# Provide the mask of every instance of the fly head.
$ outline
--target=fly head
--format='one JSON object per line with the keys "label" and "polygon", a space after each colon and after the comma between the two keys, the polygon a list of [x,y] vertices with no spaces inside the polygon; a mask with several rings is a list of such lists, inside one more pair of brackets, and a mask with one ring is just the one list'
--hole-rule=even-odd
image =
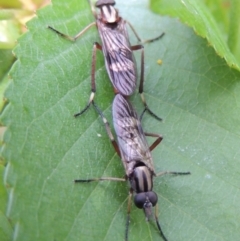
{"label": "fly head", "polygon": [[152,214],[152,207],[153,207],[157,204],[158,198],[157,194],[155,192],[151,191],[147,192],[145,192],[136,194],[134,198],[134,202],[137,207],[144,210],[145,216],[147,221],[149,220]]}
{"label": "fly head", "polygon": [[101,7],[103,5],[110,5],[114,6],[115,5],[115,1],[113,0],[98,0],[95,5],[97,7]]}
{"label": "fly head", "polygon": [[95,5],[95,6],[101,10],[101,19],[103,22],[111,24],[111,23],[115,23],[119,20],[118,11],[114,8],[115,2],[114,0],[98,0]]}

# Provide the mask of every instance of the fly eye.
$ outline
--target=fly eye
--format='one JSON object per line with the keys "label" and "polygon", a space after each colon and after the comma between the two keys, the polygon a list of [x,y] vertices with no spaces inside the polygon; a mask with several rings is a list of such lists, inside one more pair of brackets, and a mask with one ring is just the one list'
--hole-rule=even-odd
{"label": "fly eye", "polygon": [[151,191],[149,192],[147,192],[147,196],[149,199],[149,200],[152,204],[152,206],[155,206],[157,204],[158,198],[157,194],[155,192]]}
{"label": "fly eye", "polygon": [[138,193],[140,194],[136,194],[134,198],[134,202],[137,207],[141,209],[142,209],[146,201],[146,197],[145,193]]}
{"label": "fly eye", "polygon": [[158,198],[156,193],[152,191],[149,192],[141,193],[136,194],[134,198],[134,202],[137,207],[141,209],[144,208],[145,208],[150,205],[155,206],[157,204]]}

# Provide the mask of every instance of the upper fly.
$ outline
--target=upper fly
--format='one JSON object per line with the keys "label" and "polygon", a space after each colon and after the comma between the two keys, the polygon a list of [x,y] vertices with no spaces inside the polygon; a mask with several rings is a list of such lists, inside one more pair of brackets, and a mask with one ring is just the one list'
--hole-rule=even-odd
{"label": "upper fly", "polygon": [[116,93],[120,93],[125,96],[129,96],[135,91],[136,87],[137,79],[137,75],[135,59],[130,45],[128,33],[126,27],[126,22],[118,15],[118,11],[113,6],[115,5],[115,1],[100,0],[96,2],[96,7],[100,8],[100,14],[96,16],[96,22],[102,43],[102,49],[105,59],[105,65],[111,81],[114,87]]}
{"label": "upper fly", "polygon": [[114,93],[119,93],[124,96],[128,96],[132,95],[136,88],[137,84],[137,73],[136,62],[132,51],[141,50],[141,60],[140,77],[139,92],[145,108],[143,112],[147,111],[158,120],[162,119],[152,112],[146,103],[143,92],[144,74],[144,48],[142,44],[132,45],[130,44],[129,37],[127,30],[127,23],[140,43],[152,42],[163,36],[163,34],[153,39],[142,42],[132,25],[127,21],[123,19],[119,16],[118,10],[114,6],[116,1],[110,0],[99,0],[95,3],[95,9],[90,1],[92,11],[96,21],[90,24],[73,37],[64,34],[49,26],[47,27],[62,37],[72,41],[76,40],[92,27],[96,25],[101,39],[101,44],[95,42],[93,46],[92,57],[91,87],[91,94],[88,103],[85,108],[75,115],[75,117],[84,113],[93,102],[96,90],[95,78],[96,58],[96,51],[100,50],[104,53],[105,66],[114,89]]}

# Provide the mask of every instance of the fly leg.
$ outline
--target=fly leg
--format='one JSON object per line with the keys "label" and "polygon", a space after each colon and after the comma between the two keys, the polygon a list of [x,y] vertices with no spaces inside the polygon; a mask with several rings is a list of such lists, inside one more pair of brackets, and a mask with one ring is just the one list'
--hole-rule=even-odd
{"label": "fly leg", "polygon": [[133,191],[131,188],[129,191],[128,201],[127,214],[126,224],[125,235],[125,241],[128,241],[128,235],[129,231],[130,219],[131,206],[132,200]]}
{"label": "fly leg", "polygon": [[92,58],[91,75],[91,92],[90,97],[88,103],[83,110],[78,113],[74,114],[74,118],[75,117],[82,115],[90,106],[93,102],[95,95],[96,91],[95,74],[96,58],[96,53],[97,49],[102,50],[102,48],[100,44],[96,42],[95,42],[93,46],[92,54]]}
{"label": "fly leg", "polygon": [[189,175],[192,173],[190,172],[182,172],[168,171],[163,171],[165,172],[160,172],[156,174],[156,176],[160,176],[168,174],[177,175]]}
{"label": "fly leg", "polygon": [[133,51],[142,49],[141,50],[141,67],[140,78],[139,93],[141,97],[141,99],[143,103],[145,108],[140,116],[140,120],[141,120],[143,116],[146,111],[156,119],[160,121],[162,121],[162,118],[158,117],[148,106],[145,99],[143,91],[144,77],[144,49],[143,45],[134,45],[136,46],[131,46],[131,48]]}
{"label": "fly leg", "polygon": [[119,181],[124,182],[127,180],[124,178],[108,177],[100,177],[102,178],[98,178],[82,179],[76,179],[75,178],[74,183],[85,183],[97,181]]}
{"label": "fly leg", "polygon": [[141,70],[140,81],[139,92],[143,103],[145,107],[141,115],[140,116],[140,120],[141,120],[145,112],[147,111],[155,118],[160,121],[162,121],[162,118],[158,117],[153,111],[151,111],[146,102],[143,91],[144,73],[144,48],[142,45],[143,44],[147,43],[151,43],[158,40],[163,37],[165,33],[163,33],[160,35],[154,38],[143,41],[141,39],[134,28],[131,23],[125,20],[125,21],[129,26],[138,40],[141,44],[141,45],[140,45],[132,46],[132,50],[137,50],[142,49],[141,60]]}
{"label": "fly leg", "polygon": [[95,26],[96,26],[96,22],[92,22],[92,23],[86,26],[86,27],[73,37],[65,34],[57,30],[50,26],[48,26],[49,29],[57,34],[62,37],[73,42],[74,42],[80,37],[88,30],[92,27]]}
{"label": "fly leg", "polygon": [[156,41],[164,36],[165,33],[164,32],[160,35],[154,38],[142,41],[138,34],[137,33],[133,26],[129,21],[125,20],[125,21],[129,26],[133,32],[137,39],[141,44],[150,43]]}
{"label": "fly leg", "polygon": [[[115,150],[118,154],[120,157],[120,152],[116,141],[115,140],[110,128],[109,122],[107,120],[104,116],[102,112],[93,100],[92,103],[94,107],[101,117],[105,126],[107,133],[113,145]],[[106,181],[104,180],[111,181],[125,181],[127,180],[126,176],[125,178],[107,177],[103,177],[101,178],[82,179],[75,179],[74,182],[77,183],[86,183],[96,181]]]}
{"label": "fly leg", "polygon": [[[163,139],[163,137],[161,135],[153,133],[150,133],[144,132],[145,136],[156,137],[157,139],[153,142],[149,148],[150,151],[153,151],[151,150],[155,149],[155,147],[159,145]],[[160,172],[155,175],[157,176],[161,176],[166,174],[179,175],[188,175],[192,173],[188,172],[183,172],[167,171],[163,171],[165,172]]]}
{"label": "fly leg", "polygon": [[157,138],[151,145],[149,148],[150,152],[151,151],[157,146],[158,146],[163,139],[163,137],[161,135],[153,133],[150,133],[144,132],[145,136],[149,136],[152,137]]}
{"label": "fly leg", "polygon": [[[155,220],[159,231],[161,236],[162,237],[164,241],[168,241],[163,232],[160,225],[158,218],[158,207],[156,204],[155,209]],[[157,176],[161,176],[166,174],[181,175],[188,175],[192,173],[188,172],[174,172],[166,171],[164,172],[160,172],[155,175]]]}
{"label": "fly leg", "polygon": [[163,239],[164,241],[168,241],[163,232],[160,225],[158,218],[158,207],[156,204],[155,209],[155,219],[158,229],[160,233],[160,235]]}
{"label": "fly leg", "polygon": [[110,127],[109,123],[105,117],[104,116],[102,112],[93,100],[93,105],[94,107],[101,117],[106,129],[108,135],[115,150],[120,157],[121,157],[120,151],[117,143],[116,140],[115,140]]}
{"label": "fly leg", "polygon": [[[104,116],[102,112],[95,103],[93,100],[93,105],[101,117],[105,125],[106,130],[111,141],[115,149],[119,156],[120,156],[120,152],[116,141],[115,140],[110,128],[110,126],[107,120]],[[77,183],[87,183],[97,181],[119,181],[124,182],[128,179],[125,177],[126,178],[109,177],[102,177],[100,178],[81,179],[75,179],[74,182]]]}
{"label": "fly leg", "polygon": [[[78,113],[77,112],[74,116],[76,117],[81,115],[89,108],[92,103],[96,92],[95,75],[96,57],[96,51],[97,49],[102,50],[102,46],[99,43],[95,42],[93,46],[92,54],[92,58],[91,77],[91,92],[90,97],[88,103],[84,109]],[[95,21],[87,26],[81,31],[76,35],[73,37],[70,36],[60,32],[52,27],[50,26],[48,26],[48,28],[60,36],[64,38],[73,42],[74,42],[80,37],[88,30],[93,26],[97,25]]]}
{"label": "fly leg", "polygon": [[[161,135],[152,133],[144,133],[146,136],[155,137],[157,138],[152,144],[149,148],[150,152],[151,151],[162,141],[163,137]],[[168,241],[163,232],[160,225],[158,218],[158,207],[156,204],[155,209],[155,220],[161,237],[162,237],[164,241]],[[188,172],[174,172],[166,171],[164,172],[160,172],[155,175],[157,176],[161,176],[166,174],[181,175],[188,175],[192,173]]]}

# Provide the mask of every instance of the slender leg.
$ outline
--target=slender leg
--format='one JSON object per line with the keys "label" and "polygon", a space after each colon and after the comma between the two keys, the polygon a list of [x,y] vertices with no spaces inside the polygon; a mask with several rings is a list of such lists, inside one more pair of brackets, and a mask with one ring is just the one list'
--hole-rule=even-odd
{"label": "slender leg", "polygon": [[76,35],[73,37],[60,32],[60,31],[57,30],[50,26],[48,26],[48,28],[60,36],[64,38],[73,42],[74,42],[80,37],[88,30],[92,27],[95,26],[96,26],[96,22],[92,22],[92,23],[88,25],[81,31]]}
{"label": "slender leg", "polygon": [[97,181],[119,181],[124,182],[127,180],[124,178],[108,177],[101,177],[103,178],[99,178],[83,179],[75,179],[74,182],[77,183],[82,183],[86,182],[85,183]]}
{"label": "slender leg", "polygon": [[93,100],[93,105],[94,107],[101,117],[106,129],[108,135],[115,150],[120,157],[121,157],[120,151],[117,143],[115,140],[110,127],[109,123],[105,117],[104,116],[102,112]]}
{"label": "slender leg", "polygon": [[154,38],[143,41],[141,39],[134,28],[132,24],[126,20],[125,21],[129,26],[140,43],[141,41],[141,44],[150,43],[155,41],[163,37],[165,33],[163,33],[160,35]]}
{"label": "slender leg", "polygon": [[160,172],[156,174],[157,177],[160,176],[168,174],[179,175],[189,175],[192,173],[190,172],[181,172],[167,171],[163,171],[165,172]]}
{"label": "slender leg", "polygon": [[142,49],[141,60],[141,70],[140,79],[139,92],[143,103],[145,107],[145,108],[140,116],[140,120],[142,120],[143,114],[147,111],[155,118],[160,121],[162,121],[162,118],[159,117],[151,111],[146,102],[143,91],[144,91],[144,86],[143,88],[144,84],[144,49]]}
{"label": "slender leg", "polygon": [[[92,54],[92,58],[91,77],[91,92],[90,97],[88,103],[84,109],[78,113],[74,114],[75,117],[82,115],[88,109],[92,103],[93,102],[96,91],[95,76],[96,57],[96,53],[97,49],[102,50],[102,46],[99,43],[95,42],[93,46]],[[94,22],[87,26],[80,32],[75,36],[73,37],[70,36],[62,33],[55,29],[50,26],[48,26],[48,28],[56,33],[60,36],[66,39],[74,42],[75,41],[80,37],[88,30],[93,26],[97,24]],[[92,6],[91,2],[89,2],[91,6]]]}
{"label": "slender leg", "polygon": [[158,218],[158,207],[156,204],[155,209],[155,218],[157,226],[161,236],[162,237],[164,241],[168,241],[163,232],[160,225]]}
{"label": "slender leg", "polygon": [[[158,218],[158,207],[156,204],[155,209],[155,218],[157,226],[161,236],[162,237],[164,241],[168,241],[163,232],[160,225]],[[160,172],[155,175],[158,176],[159,176],[167,174],[180,175],[188,175],[192,173],[188,172],[172,172],[166,171],[164,172]]]}
{"label": "slender leg", "polygon": [[74,114],[74,117],[77,117],[83,114],[90,106],[93,102],[96,91],[95,74],[96,58],[96,53],[97,49],[102,50],[102,48],[100,44],[96,42],[95,42],[93,46],[92,54],[92,58],[91,75],[91,92],[90,97],[88,103],[84,109],[78,113]]}
{"label": "slender leg", "polygon": [[126,224],[125,237],[125,241],[128,241],[129,225],[130,223],[130,218],[131,206],[133,191],[131,188],[129,191],[128,201],[127,214]]}
{"label": "slender leg", "polygon": [[157,146],[158,146],[163,139],[164,138],[160,135],[159,134],[151,133],[144,132],[145,136],[156,137],[157,139],[153,142],[149,148],[150,152],[151,151]]}
{"label": "slender leg", "polygon": [[145,108],[140,116],[140,120],[142,119],[143,115],[146,111],[156,119],[160,121],[162,121],[162,119],[155,114],[148,106],[145,99],[143,91],[144,77],[144,49],[143,45],[133,45],[135,46],[131,46],[131,48],[133,51],[142,49],[141,50],[141,67],[140,78],[139,93],[141,97],[141,99],[143,103]]}
{"label": "slender leg", "polygon": [[164,31],[162,34],[154,38],[142,41],[141,43],[143,44],[147,43],[151,43],[158,40],[164,36],[165,35]]}
{"label": "slender leg", "polygon": [[[155,118],[160,121],[162,121],[162,118],[159,117],[150,110],[146,102],[143,91],[144,73],[144,52],[143,48],[145,48],[141,45],[138,46],[141,46],[142,51],[141,58],[141,70],[140,81],[139,92],[143,103],[145,107],[141,115],[140,116],[140,120],[141,120],[145,112],[147,111]],[[125,21],[130,27],[136,37],[141,44],[150,43],[155,41],[163,37],[165,33],[163,33],[160,35],[154,38],[143,41],[141,39],[134,28],[131,23],[125,20]],[[132,46],[133,51],[134,50],[133,47],[135,46]]]}
{"label": "slender leg", "polygon": [[[157,146],[158,146],[163,139],[163,137],[161,135],[153,133],[150,133],[144,132],[145,136],[156,137],[157,139],[153,142],[149,148],[150,152],[151,151]],[[165,172],[160,172],[155,175],[157,176],[161,176],[166,174],[181,175],[188,175],[192,173],[188,172],[181,172],[167,171],[163,171]]]}

